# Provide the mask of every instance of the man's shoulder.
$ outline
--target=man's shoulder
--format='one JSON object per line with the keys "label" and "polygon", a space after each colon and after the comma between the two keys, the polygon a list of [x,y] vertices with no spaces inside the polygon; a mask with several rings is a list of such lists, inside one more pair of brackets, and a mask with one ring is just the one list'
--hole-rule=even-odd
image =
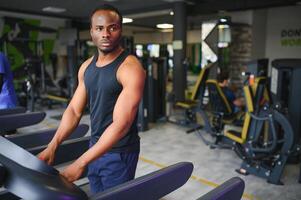
{"label": "man's shoulder", "polygon": [[83,62],[80,68],[84,68],[84,69],[88,67],[91,63],[93,59],[94,56],[93,56],[89,58]]}
{"label": "man's shoulder", "polygon": [[133,79],[138,80],[143,78],[143,80],[145,76],[145,72],[140,62],[137,58],[137,57],[133,55],[129,55],[120,66],[118,69],[117,74],[118,80],[120,80],[124,78],[127,79],[129,78],[129,74],[131,74],[131,79]]}
{"label": "man's shoulder", "polygon": [[136,66],[137,67],[141,67],[141,64],[137,57],[135,55],[129,54],[126,58],[122,64],[123,66],[130,67]]}
{"label": "man's shoulder", "polygon": [[85,71],[88,67],[92,61],[93,60],[93,56],[84,61],[80,67],[79,71],[78,72],[79,75],[83,75]]}
{"label": "man's shoulder", "polygon": [[125,60],[126,61],[132,61],[139,62],[138,58],[134,55],[132,54],[128,54],[128,55]]}
{"label": "man's shoulder", "polygon": [[92,56],[83,62],[82,66],[88,66],[92,61],[94,57],[94,55]]}

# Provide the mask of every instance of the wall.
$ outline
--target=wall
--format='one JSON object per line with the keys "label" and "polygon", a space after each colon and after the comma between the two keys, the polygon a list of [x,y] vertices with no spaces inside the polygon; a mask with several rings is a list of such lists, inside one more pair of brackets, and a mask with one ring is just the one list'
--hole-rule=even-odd
{"label": "wall", "polygon": [[[278,58],[301,58],[301,6],[289,6],[291,7],[273,8],[269,9],[267,14],[266,47],[266,56],[271,60]],[[293,32],[298,32],[294,34]]]}
{"label": "wall", "polygon": [[233,22],[243,23],[251,25],[252,31],[252,50],[251,59],[269,58],[270,64],[272,60],[279,58],[301,58],[301,6],[290,6],[286,7],[279,7],[249,11],[235,12],[230,13],[231,18]]}
{"label": "wall", "polygon": [[256,59],[265,58],[266,45],[267,17],[267,11],[266,9],[262,9],[260,10],[255,10],[253,11],[252,28],[252,53],[251,57],[253,60]]}
{"label": "wall", "polygon": [[[147,44],[149,43],[164,44],[172,43],[173,39],[173,35],[172,32],[153,32],[151,33],[133,33],[134,38],[134,42],[138,44]],[[189,30],[187,33],[187,43],[190,44],[197,43],[201,43],[201,30]]]}
{"label": "wall", "polygon": [[133,34],[134,38],[134,42],[137,44],[147,44],[151,43],[158,44],[163,44],[172,43],[172,40],[173,36],[172,32],[155,32],[151,33],[137,33]]}
{"label": "wall", "polygon": [[253,22],[253,12],[252,10],[249,10],[245,11],[238,11],[229,13],[230,18],[231,16],[231,21],[234,23],[239,23],[251,25]]}
{"label": "wall", "polygon": [[232,41],[230,47],[229,46],[230,56],[229,54],[230,59],[229,68],[231,80],[231,84],[233,84],[236,88],[236,95],[238,96],[242,96],[243,94],[242,87],[243,89],[243,83],[244,77],[241,75],[243,70],[246,63],[250,61],[251,57],[252,43],[252,29],[250,25],[246,24],[237,24],[232,26],[231,33]]}

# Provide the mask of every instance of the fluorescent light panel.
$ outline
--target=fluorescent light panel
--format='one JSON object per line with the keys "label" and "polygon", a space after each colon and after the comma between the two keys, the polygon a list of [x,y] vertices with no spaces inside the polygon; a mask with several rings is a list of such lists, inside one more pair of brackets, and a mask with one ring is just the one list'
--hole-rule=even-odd
{"label": "fluorescent light panel", "polygon": [[166,29],[172,29],[173,28],[173,24],[164,23],[162,24],[157,24],[156,26],[157,28]]}
{"label": "fluorescent light panel", "polygon": [[123,17],[122,23],[129,23],[133,22],[133,19],[129,18]]}
{"label": "fluorescent light panel", "polygon": [[49,6],[48,7],[44,7],[42,10],[45,12],[60,13],[64,12],[67,10],[64,8],[62,8]]}
{"label": "fluorescent light panel", "polygon": [[225,18],[221,18],[220,21],[223,22],[227,22],[227,19]]}

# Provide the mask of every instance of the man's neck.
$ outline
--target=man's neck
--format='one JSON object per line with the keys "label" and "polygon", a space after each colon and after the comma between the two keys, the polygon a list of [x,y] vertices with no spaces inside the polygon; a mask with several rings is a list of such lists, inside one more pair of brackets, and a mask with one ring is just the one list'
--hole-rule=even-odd
{"label": "man's neck", "polygon": [[98,50],[99,56],[98,55],[98,60],[97,62],[101,65],[105,64],[109,62],[110,62],[118,57],[123,50],[124,49],[120,46],[118,46],[118,47],[114,49],[115,50],[109,52],[105,52]]}
{"label": "man's neck", "polygon": [[98,49],[99,56],[103,57],[114,56],[120,54],[120,52],[124,49],[120,46],[118,46],[112,50],[108,52],[100,51],[102,50]]}

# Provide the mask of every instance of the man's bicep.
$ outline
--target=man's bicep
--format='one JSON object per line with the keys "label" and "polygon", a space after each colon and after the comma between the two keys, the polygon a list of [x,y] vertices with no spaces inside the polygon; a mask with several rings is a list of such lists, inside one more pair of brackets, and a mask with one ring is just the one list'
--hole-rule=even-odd
{"label": "man's bicep", "polygon": [[69,105],[73,109],[75,113],[80,115],[83,111],[86,105],[87,99],[86,88],[85,90],[84,82],[82,81],[80,81],[73,96]]}
{"label": "man's bicep", "polygon": [[86,89],[85,88],[84,83],[80,84],[79,84],[76,89],[70,103],[77,112],[82,112],[86,105],[87,99]]}
{"label": "man's bicep", "polygon": [[77,114],[82,114],[87,102],[87,95],[85,86],[84,81],[84,73],[92,59],[92,57],[91,57],[82,64],[79,70],[78,75],[78,85],[73,96],[69,105],[74,111]]}
{"label": "man's bicep", "polygon": [[143,77],[139,80],[135,80],[130,83],[127,85],[125,85],[121,93],[118,98],[114,109],[113,116],[113,120],[118,120],[132,122],[136,114],[139,104],[141,98],[143,94],[144,83],[144,79]]}
{"label": "man's bicep", "polygon": [[113,117],[113,121],[120,121],[122,125],[123,123],[131,124],[135,117],[139,104],[141,98],[143,94],[144,85],[145,79],[145,73],[140,63],[136,58],[132,57],[128,57],[127,63],[118,69],[117,76],[119,81],[122,85],[123,89],[118,98],[114,108]]}
{"label": "man's bicep", "polygon": [[113,122],[115,122],[120,126],[125,126],[121,128],[129,128],[132,123],[133,122],[136,115],[139,104],[140,99],[138,93],[130,90],[124,89],[121,93],[115,105],[113,113]]}

